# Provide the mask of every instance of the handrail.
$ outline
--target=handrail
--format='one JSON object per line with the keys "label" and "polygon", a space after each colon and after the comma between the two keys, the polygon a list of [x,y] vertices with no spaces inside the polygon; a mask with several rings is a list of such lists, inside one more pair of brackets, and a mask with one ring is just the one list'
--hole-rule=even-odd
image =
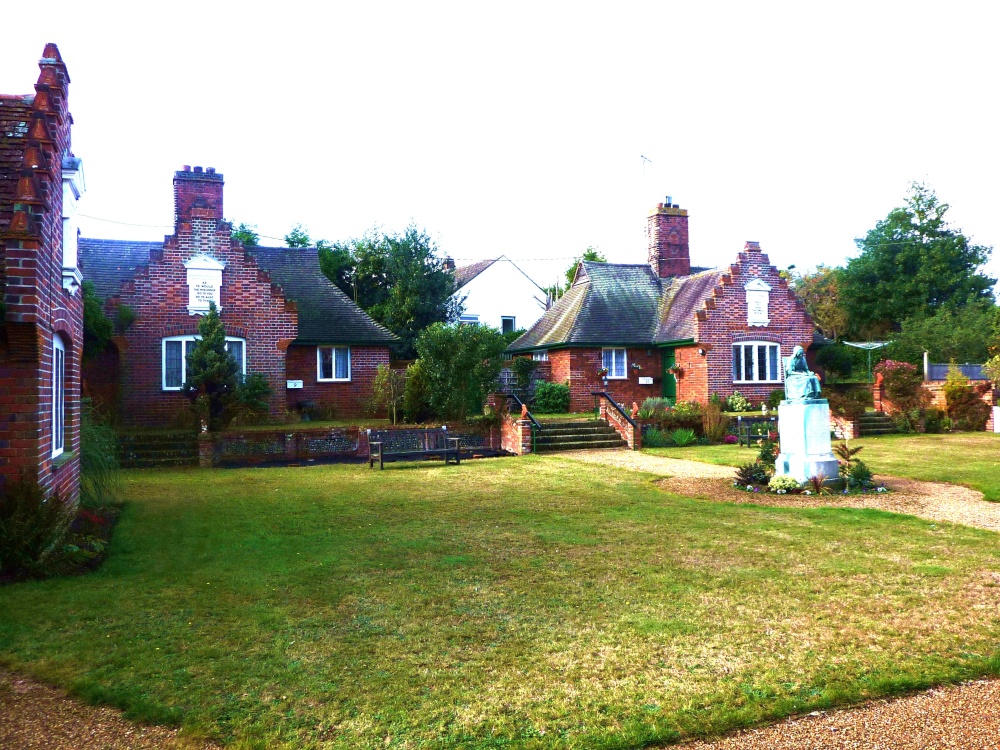
{"label": "handrail", "polygon": [[[533,424],[535,429],[542,431],[543,427],[537,420],[530,412],[527,412],[527,416]],[[513,399],[517,403],[518,407],[523,407],[524,404],[519,397],[514,394],[505,394],[508,399]]]}
{"label": "handrail", "polygon": [[622,415],[633,428],[637,428],[636,422],[632,418],[613,398],[608,392],[604,391],[591,392],[591,396],[601,396],[607,399],[610,404]]}

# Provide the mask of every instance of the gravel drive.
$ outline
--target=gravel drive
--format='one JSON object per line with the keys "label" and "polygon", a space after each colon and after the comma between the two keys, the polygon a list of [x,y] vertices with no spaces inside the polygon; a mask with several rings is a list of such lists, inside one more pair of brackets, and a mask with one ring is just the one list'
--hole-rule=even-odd
{"label": "gravel drive", "polygon": [[[1000,713],[993,708],[1000,703],[1000,681],[981,680],[961,685],[935,689],[904,698],[872,701],[858,707],[811,714],[758,729],[742,731],[717,740],[684,743],[683,750],[845,750],[849,749],[884,750],[976,750],[1000,747]],[[591,451],[562,452],[561,457],[643,471],[666,477],[657,482],[664,490],[717,502],[755,503],[794,507],[838,506],[873,508],[910,514],[931,520],[957,523],[1000,532],[1000,503],[985,502],[979,492],[959,486],[896,478],[884,478],[893,492],[885,495],[851,496],[782,496],[747,493],[732,486],[733,468],[626,451]],[[174,729],[140,725],[122,718],[121,712],[113,708],[88,706],[67,696],[65,692],[0,670],[0,748],[60,750],[98,748],[110,750],[185,749],[209,750],[218,746],[183,740]]]}

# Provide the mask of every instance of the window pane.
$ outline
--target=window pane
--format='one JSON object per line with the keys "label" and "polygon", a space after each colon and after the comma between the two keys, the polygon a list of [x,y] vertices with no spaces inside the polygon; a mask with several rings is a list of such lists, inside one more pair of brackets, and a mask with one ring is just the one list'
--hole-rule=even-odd
{"label": "window pane", "polygon": [[506,334],[515,331],[515,317],[502,317],[502,333]]}
{"label": "window pane", "polygon": [[167,341],[165,344],[165,368],[164,385],[168,388],[179,388],[182,384],[181,372],[182,364],[182,342],[178,341]]}
{"label": "window pane", "polygon": [[328,347],[323,347],[319,349],[320,355],[320,379],[333,379],[333,349]]}
{"label": "window pane", "polygon": [[753,363],[753,346],[743,346],[743,372],[745,380],[753,380],[753,374],[754,370]]}
{"label": "window pane", "polygon": [[769,379],[773,381],[779,380],[778,355],[778,346],[768,346],[769,354],[769,371],[770,375]]}
{"label": "window pane", "polygon": [[64,448],[64,441],[65,391],[64,387],[65,369],[65,364],[64,360],[65,352],[60,342],[56,342],[53,351],[53,380],[52,385],[53,389],[52,436],[54,453],[62,452]]}
{"label": "window pane", "polygon": [[733,380],[736,381],[742,380],[741,355],[741,347],[734,345],[732,348],[732,364]]}
{"label": "window pane", "polygon": [[763,345],[759,345],[757,348],[757,380],[762,381],[767,381],[767,347]]}
{"label": "window pane", "polygon": [[189,364],[192,352],[196,343],[194,340],[186,340],[184,343],[184,382],[188,381],[190,373],[190,366]]}
{"label": "window pane", "polygon": [[616,349],[614,352],[614,357],[615,361],[614,372],[614,377],[625,377],[625,349]]}
{"label": "window pane", "polygon": [[236,362],[238,367],[238,371],[241,375],[245,372],[244,363],[244,345],[243,341],[231,340],[226,341],[226,349]]}
{"label": "window pane", "polygon": [[335,377],[338,379],[347,379],[350,377],[349,368],[349,348],[339,347],[335,349],[336,353],[336,372]]}
{"label": "window pane", "polygon": [[602,367],[608,370],[610,374],[612,369],[613,359],[613,354],[612,350],[604,350],[602,353]]}

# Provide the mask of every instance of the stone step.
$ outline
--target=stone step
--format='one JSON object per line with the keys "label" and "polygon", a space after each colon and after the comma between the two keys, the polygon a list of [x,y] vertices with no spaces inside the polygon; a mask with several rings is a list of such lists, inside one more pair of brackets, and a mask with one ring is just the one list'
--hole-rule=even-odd
{"label": "stone step", "polygon": [[608,440],[573,442],[553,444],[536,444],[535,449],[536,453],[544,453],[574,450],[623,448],[626,444],[620,438],[612,440]]}
{"label": "stone step", "polygon": [[198,458],[196,457],[172,458],[138,459],[123,459],[121,463],[123,469],[163,468],[176,467],[190,467],[198,465]]}
{"label": "stone step", "polygon": [[569,443],[595,443],[622,439],[616,434],[605,434],[603,435],[567,435],[555,437],[548,437],[536,436],[536,445],[561,445]]}
{"label": "stone step", "polygon": [[598,427],[603,426],[607,426],[606,422],[602,420],[557,421],[547,421],[539,420],[544,430],[567,428]]}
{"label": "stone step", "polygon": [[540,437],[545,436],[580,435],[589,435],[594,434],[598,435],[605,434],[617,434],[613,428],[606,426],[598,426],[600,427],[572,428],[560,428],[552,429],[546,428],[535,433]]}

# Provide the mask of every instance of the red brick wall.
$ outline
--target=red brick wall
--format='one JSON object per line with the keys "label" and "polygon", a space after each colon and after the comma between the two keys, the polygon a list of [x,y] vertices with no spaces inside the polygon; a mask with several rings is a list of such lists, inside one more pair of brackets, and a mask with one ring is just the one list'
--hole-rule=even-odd
{"label": "red brick wall", "polygon": [[125,283],[116,301],[131,306],[138,316],[124,336],[127,345],[122,357],[124,423],[131,425],[160,426],[172,424],[189,409],[189,402],[180,392],[162,390],[162,339],[167,336],[196,334],[200,316],[188,314],[189,294],[185,261],[202,252],[225,264],[222,274],[221,315],[227,335],[246,338],[247,373],[263,373],[274,391],[270,412],[277,417],[285,409],[285,349],[297,334],[297,311],[251,256],[231,237],[230,225],[222,220],[222,174],[183,171],[175,174],[175,207],[178,219],[175,234],[165,238],[162,252],[154,253],[147,268],[139,272],[133,281]]}
{"label": "red brick wall", "polygon": [[688,221],[687,211],[673,204],[661,204],[649,214],[647,226],[648,261],[654,272],[662,278],[673,276],[687,276],[690,272],[690,263]]}
{"label": "red brick wall", "polygon": [[[17,145],[23,148],[22,168],[14,197],[19,209],[12,212],[10,223],[0,227],[0,256],[3,260],[3,290],[6,307],[0,345],[0,483],[17,476],[23,469],[34,474],[47,493],[57,493],[65,502],[76,503],[79,493],[80,358],[82,351],[82,296],[78,290],[73,294],[63,288],[62,156],[71,153],[71,118],[67,106],[69,77],[54,44],[45,47],[25,139]],[[52,341],[58,334],[65,345],[65,455],[52,460]]]}
{"label": "red brick wall", "polygon": [[682,373],[677,382],[677,401],[695,401],[701,403],[707,403],[709,396],[708,380],[709,372],[707,353],[703,355],[699,354],[699,345],[675,348],[675,361],[682,369]]}
{"label": "red brick wall", "polygon": [[286,392],[286,405],[289,410],[294,410],[300,401],[310,401],[322,409],[331,410],[336,418],[365,416],[373,392],[372,388],[377,366],[390,363],[390,350],[386,347],[350,347],[351,369],[351,380],[347,382],[318,382],[317,347],[313,345],[290,345],[287,354],[287,378],[293,380],[303,380],[303,388],[287,390],[282,382],[282,391]]}
{"label": "red brick wall", "polygon": [[[606,386],[598,373],[602,366],[602,349],[569,348],[549,351],[549,360],[551,367],[551,382],[570,384],[570,410],[576,412],[591,411],[595,407],[592,392],[607,390],[618,403],[628,410],[634,400],[640,404],[648,397],[661,395],[661,376],[662,358],[659,349],[627,348],[627,378],[623,380],[609,379]],[[638,377],[653,377],[653,385],[639,385]],[[638,371],[633,368],[633,363],[637,363],[642,367]]]}
{"label": "red brick wall", "polygon": [[[707,351],[707,396],[715,392],[725,397],[737,390],[755,403],[765,399],[772,391],[783,387],[783,383],[745,384],[734,384],[732,376],[732,344],[744,341],[760,341],[780,344],[780,358],[789,357],[796,344],[808,348],[811,342],[814,326],[807,313],[756,243],[748,243],[716,289],[707,308],[698,312],[696,342]],[[757,277],[770,285],[768,326],[747,326],[746,294],[743,286]]]}

